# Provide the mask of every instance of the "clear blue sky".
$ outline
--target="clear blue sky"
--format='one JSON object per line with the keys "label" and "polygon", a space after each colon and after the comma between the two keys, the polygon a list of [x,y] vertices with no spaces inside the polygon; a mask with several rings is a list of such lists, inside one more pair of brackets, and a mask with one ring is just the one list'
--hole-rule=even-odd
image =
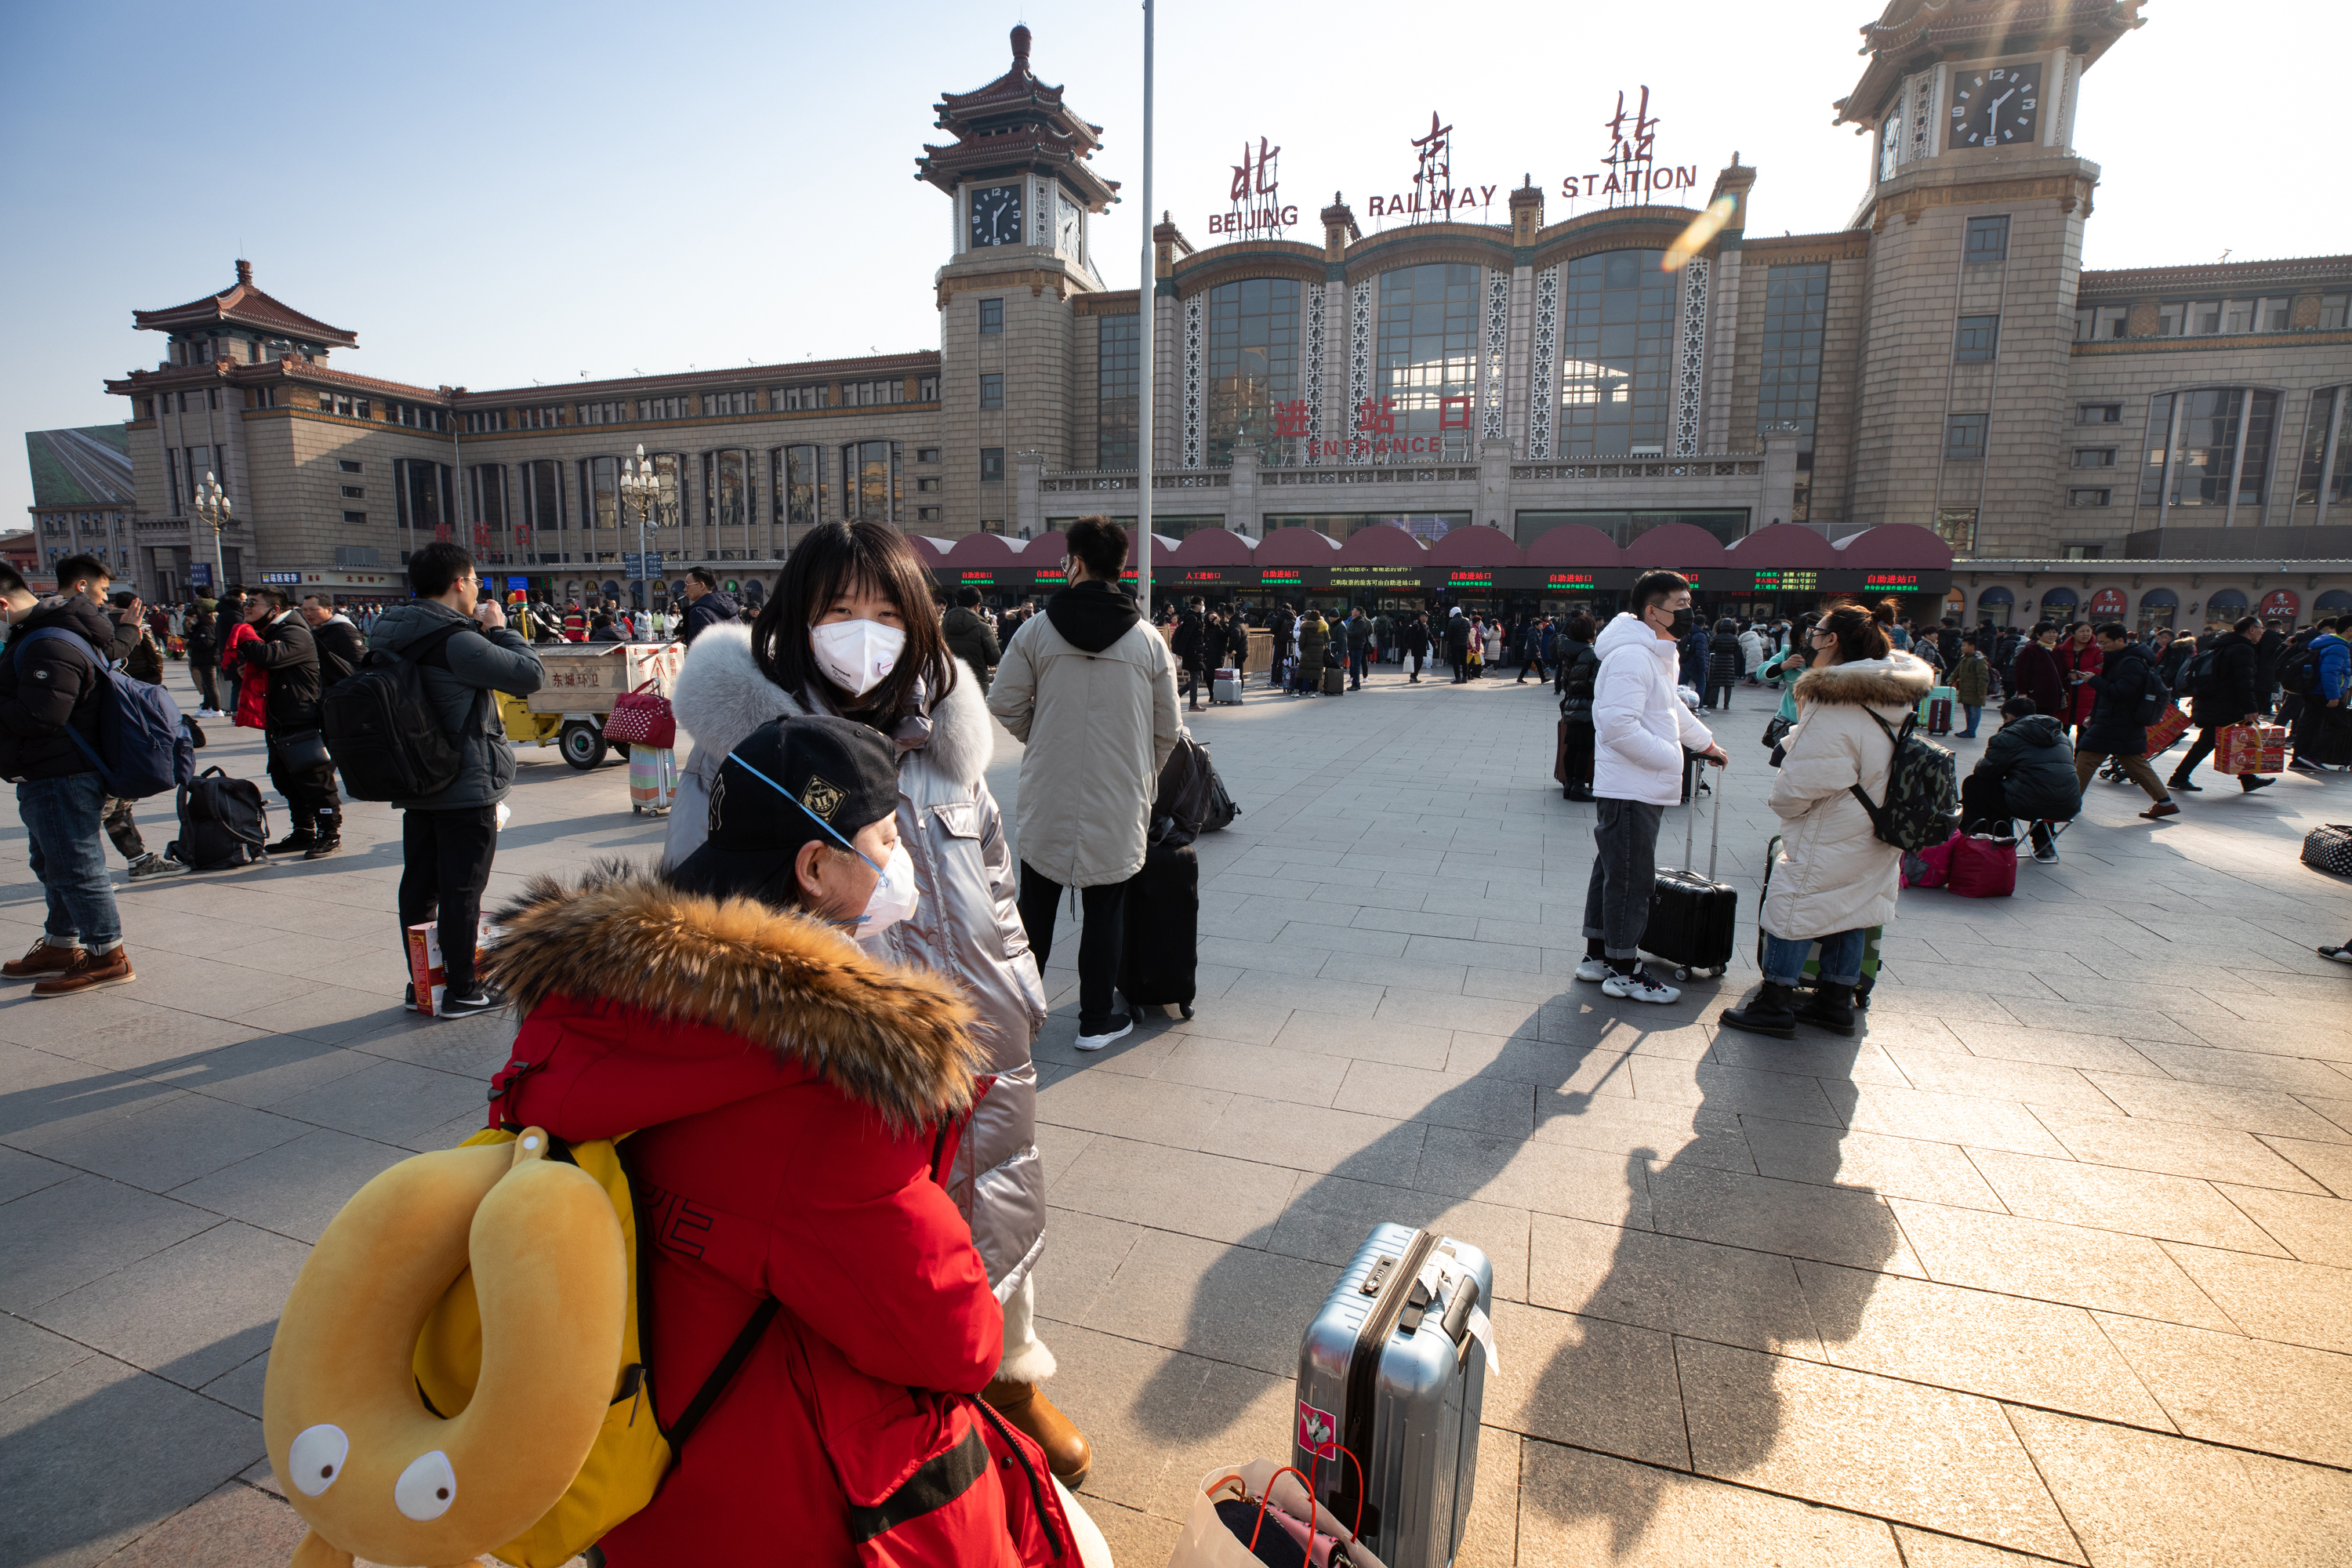
{"label": "clear blue sky", "polygon": [[[1097,238],[1111,286],[1131,286],[1139,226],[1139,8],[1130,5],[761,4],[158,5],[9,1],[0,12],[0,283],[16,310],[0,387],[10,451],[0,466],[0,527],[31,500],[18,431],[121,419],[101,381],[159,358],[162,338],[131,331],[129,314],[225,289],[241,255],[270,293],[361,338],[336,364],[395,380],[486,386],[936,346],[930,278],[948,244],[944,198],[911,177],[939,91],[973,89],[1004,69],[1014,20],[1035,31],[1034,68],[1106,132],[1097,167],[1127,188]],[[1617,90],[1651,87],[1660,163],[1699,164],[1702,190],[1735,149],[1759,168],[1750,232],[1842,228],[1864,191],[1867,146],[1829,118],[1861,72],[1857,27],[1877,12],[1869,0],[1693,0],[1670,9],[1520,5],[1167,3],[1160,7],[1157,198],[1201,246],[1244,137],[1282,144],[1282,187],[1306,218],[1338,187],[1367,221],[1367,197],[1405,186],[1433,109],[1455,126],[1455,181],[1511,186],[1529,170],[1556,195],[1563,174],[1597,168]],[[2322,0],[2151,0],[2147,23],[2089,74],[2077,147],[2104,166],[2085,264],[2117,267],[2352,250],[2352,220],[2325,171],[2343,162],[2341,63],[2352,25]]]}

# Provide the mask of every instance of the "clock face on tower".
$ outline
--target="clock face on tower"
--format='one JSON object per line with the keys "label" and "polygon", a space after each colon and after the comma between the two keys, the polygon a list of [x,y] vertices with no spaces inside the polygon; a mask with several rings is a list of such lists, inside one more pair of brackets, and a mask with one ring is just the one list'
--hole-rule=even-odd
{"label": "clock face on tower", "polygon": [[970,196],[971,241],[975,246],[993,246],[1021,243],[1023,236],[1023,216],[1020,186],[1013,184],[974,188]]}
{"label": "clock face on tower", "polygon": [[1056,189],[1056,249],[1063,254],[1075,258],[1079,251],[1080,207]]}
{"label": "clock face on tower", "polygon": [[1882,130],[1879,166],[1879,179],[1883,182],[1893,179],[1897,170],[1902,122],[1900,116],[1889,115]]}
{"label": "clock face on tower", "polygon": [[2039,108],[2042,74],[2041,63],[1985,68],[1953,68],[1949,145],[1970,147],[2032,145],[2039,141]]}

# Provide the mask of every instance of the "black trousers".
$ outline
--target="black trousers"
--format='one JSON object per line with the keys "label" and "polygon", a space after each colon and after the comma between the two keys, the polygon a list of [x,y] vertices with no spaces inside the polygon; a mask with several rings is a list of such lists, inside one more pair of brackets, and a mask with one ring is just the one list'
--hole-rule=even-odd
{"label": "black trousers", "polygon": [[322,839],[339,837],[341,816],[335,770],[331,761],[322,766],[299,771],[285,766],[281,760],[278,735],[265,731],[268,761],[268,776],[287,801],[295,833],[311,832]]}
{"label": "black trousers", "polygon": [[192,657],[190,660],[190,672],[200,697],[201,705],[220,711],[218,685],[219,672],[212,658],[195,658]]}
{"label": "black trousers", "polygon": [[[1973,772],[1962,779],[1961,798],[1963,829],[2007,834],[2019,814],[2011,809],[2007,798],[2005,780]],[[2029,828],[2030,841],[2037,849],[2052,842],[2051,830],[2040,820],[2032,820]]]}
{"label": "black trousers", "polygon": [[[2186,782],[2197,765],[2210,756],[2216,749],[2220,726],[2200,728],[2193,744],[2170,774],[2168,782],[2177,784]],[[2261,774],[2239,775],[2242,791],[2249,791],[2254,787],[2252,781]]]}
{"label": "black trousers", "polygon": [[448,989],[469,992],[476,981],[475,939],[481,902],[494,858],[497,833],[494,805],[454,810],[407,810],[404,814],[404,873],[398,889],[398,915],[404,944],[408,927],[437,920]]}
{"label": "black trousers", "polygon": [[[1080,1030],[1087,1035],[1103,1032],[1112,1016],[1114,993],[1122,944],[1124,882],[1079,889],[1084,915],[1077,964],[1080,982]],[[1029,943],[1041,972],[1049,959],[1059,903],[1066,889],[1024,862],[1022,866],[1018,906]]]}

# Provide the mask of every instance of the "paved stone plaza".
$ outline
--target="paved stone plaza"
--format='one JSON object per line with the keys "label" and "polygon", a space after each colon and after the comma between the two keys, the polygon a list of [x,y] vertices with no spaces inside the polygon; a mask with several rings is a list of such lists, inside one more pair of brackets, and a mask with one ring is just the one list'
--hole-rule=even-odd
{"label": "paved stone plaza", "polygon": [[[1287,1447],[1290,1380],[1302,1324],[1372,1223],[1438,1225],[1493,1255],[1503,1372],[1489,1381],[1468,1564],[1657,1564],[2339,1563],[2352,1557],[2352,975],[2311,952],[2352,932],[2352,890],[2295,862],[2307,826],[2352,815],[2352,783],[2294,778],[2247,799],[2222,782],[2152,827],[2137,790],[2095,784],[2058,868],[2024,866],[2012,900],[1906,893],[1864,1038],[1776,1042],[1717,1031],[1715,1012],[1754,984],[1753,902],[1768,835],[1763,693],[1743,692],[1728,722],[1721,873],[1744,893],[1738,965],[1667,1009],[1615,1002],[1574,981],[1592,815],[1549,783],[1554,710],[1548,686],[1407,687],[1386,672],[1346,701],[1264,699],[1196,719],[1245,815],[1204,844],[1199,1015],[1083,1059],[1074,1051],[1075,939],[1057,941],[1039,1115],[1055,1210],[1038,1300],[1063,1371],[1051,1388],[1096,1443],[1088,1504],[1127,1564],[1158,1568],[1202,1470]],[[124,889],[137,985],[54,1004],[0,998],[0,1564],[282,1564],[300,1528],[271,1489],[257,1417],[273,1319],[310,1243],[352,1190],[385,1165],[470,1131],[511,1023],[409,1019],[393,927],[398,822],[384,807],[356,807],[336,858]],[[548,752],[526,752],[493,892],[604,853],[651,855],[661,829],[628,813],[623,769],[577,775]],[[38,931],[41,899],[12,847],[0,909],[11,953]],[[258,775],[258,741],[218,725],[201,761]],[[994,786],[1011,807],[1018,749],[1002,737]],[[153,847],[170,837],[168,805],[142,812]]]}

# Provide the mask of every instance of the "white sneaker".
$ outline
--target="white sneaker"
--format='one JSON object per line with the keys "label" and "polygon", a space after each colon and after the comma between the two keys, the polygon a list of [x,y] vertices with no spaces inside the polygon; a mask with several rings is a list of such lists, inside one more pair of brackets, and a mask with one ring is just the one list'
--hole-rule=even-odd
{"label": "white sneaker", "polygon": [[1082,1051],[1097,1051],[1131,1033],[1134,1027],[1133,1016],[1129,1014],[1112,1015],[1107,1032],[1095,1035],[1079,1034],[1076,1041],[1076,1047]]}
{"label": "white sneaker", "polygon": [[1612,973],[1604,959],[1586,957],[1580,963],[1574,973],[1574,978],[1579,981],[1597,984],[1605,982]]}
{"label": "white sneaker", "polygon": [[1679,999],[1679,988],[1662,984],[1652,978],[1645,970],[1638,969],[1631,975],[1612,972],[1602,984],[1604,994],[1610,996],[1659,1005],[1671,1004]]}

